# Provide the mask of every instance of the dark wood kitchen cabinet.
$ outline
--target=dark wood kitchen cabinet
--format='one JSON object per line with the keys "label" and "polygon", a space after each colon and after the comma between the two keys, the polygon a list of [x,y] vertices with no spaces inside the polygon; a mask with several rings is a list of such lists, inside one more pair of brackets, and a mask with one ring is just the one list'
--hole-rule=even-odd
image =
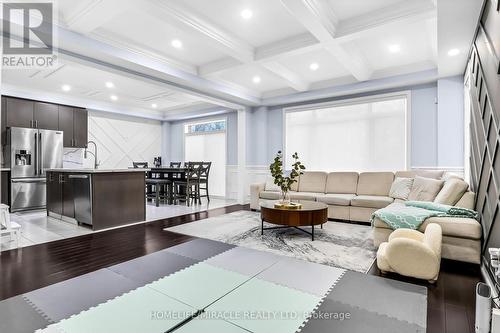
{"label": "dark wood kitchen cabinet", "polygon": [[30,100],[6,96],[2,96],[2,101],[1,136],[0,140],[2,145],[6,145],[7,127],[15,127],[34,128],[64,131],[64,147],[85,148],[88,136],[87,132],[88,128],[88,114],[87,109],[70,106],[60,105],[46,102]]}
{"label": "dark wood kitchen cabinet", "polygon": [[88,113],[86,109],[66,106],[59,106],[59,130],[64,131],[64,147],[70,147],[85,148],[87,142],[88,134]]}
{"label": "dark wood kitchen cabinet", "polygon": [[75,218],[74,203],[73,184],[69,178],[67,173],[56,172],[47,172],[47,211],[55,214],[72,218]]}
{"label": "dark wood kitchen cabinet", "polygon": [[33,101],[14,98],[10,97],[6,97],[6,127],[27,127],[29,128],[34,127],[33,117],[34,113],[34,103]]}
{"label": "dark wood kitchen cabinet", "polygon": [[36,128],[52,130],[58,130],[59,126],[59,117],[58,106],[54,104],[41,102],[34,102],[34,113],[33,117],[34,127]]}

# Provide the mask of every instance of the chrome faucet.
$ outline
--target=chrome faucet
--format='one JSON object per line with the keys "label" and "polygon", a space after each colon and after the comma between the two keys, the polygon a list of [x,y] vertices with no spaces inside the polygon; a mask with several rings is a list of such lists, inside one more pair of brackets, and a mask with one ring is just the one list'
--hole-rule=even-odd
{"label": "chrome faucet", "polygon": [[[94,169],[97,169],[99,165],[99,163],[97,157],[97,144],[93,141],[88,141],[88,142],[84,151],[84,158],[86,159],[88,153],[94,156]],[[96,153],[92,153],[92,152],[88,150],[88,144],[93,144],[95,149],[94,152]]]}

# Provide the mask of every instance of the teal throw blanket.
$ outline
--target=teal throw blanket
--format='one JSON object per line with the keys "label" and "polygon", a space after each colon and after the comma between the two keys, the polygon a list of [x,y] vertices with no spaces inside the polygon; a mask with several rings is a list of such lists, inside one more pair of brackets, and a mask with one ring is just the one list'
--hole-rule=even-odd
{"label": "teal throw blanket", "polygon": [[415,201],[408,201],[403,205],[392,205],[388,207],[380,209],[374,212],[371,220],[373,226],[374,219],[378,218],[387,224],[393,229],[405,228],[417,230],[423,222],[428,218],[433,217],[457,217],[478,219],[478,212],[464,208],[440,204],[431,202]]}

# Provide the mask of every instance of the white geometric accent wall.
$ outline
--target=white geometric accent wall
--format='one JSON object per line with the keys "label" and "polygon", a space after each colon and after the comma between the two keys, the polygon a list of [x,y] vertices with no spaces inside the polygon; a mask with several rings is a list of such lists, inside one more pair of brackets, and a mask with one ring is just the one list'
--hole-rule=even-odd
{"label": "white geometric accent wall", "polygon": [[[96,142],[98,147],[98,159],[100,162],[100,168],[124,168],[131,167],[133,161],[145,161],[152,165],[154,157],[161,156],[161,141],[162,137],[161,128],[161,123],[158,121],[101,112],[89,111],[88,126],[88,139]],[[83,160],[84,167],[92,167],[94,161],[92,156],[88,154],[88,158]],[[89,149],[93,151],[93,146],[89,144]]]}

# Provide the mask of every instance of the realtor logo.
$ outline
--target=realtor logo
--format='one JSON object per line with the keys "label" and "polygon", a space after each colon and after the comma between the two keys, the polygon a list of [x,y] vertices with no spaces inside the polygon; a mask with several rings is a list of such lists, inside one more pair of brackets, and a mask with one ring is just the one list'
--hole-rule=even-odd
{"label": "realtor logo", "polygon": [[54,44],[53,3],[49,2],[41,3],[3,2],[3,45],[2,64],[7,68],[43,68],[52,67],[56,59],[54,52]]}

